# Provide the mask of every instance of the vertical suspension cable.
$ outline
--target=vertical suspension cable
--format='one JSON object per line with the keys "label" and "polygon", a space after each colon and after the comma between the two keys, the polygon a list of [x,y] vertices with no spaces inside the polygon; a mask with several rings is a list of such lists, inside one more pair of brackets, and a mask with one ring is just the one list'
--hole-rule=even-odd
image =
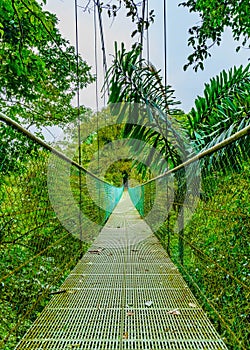
{"label": "vertical suspension cable", "polygon": [[[168,76],[167,75],[167,0],[164,0],[163,7],[163,21],[164,41],[164,75],[165,97],[165,107],[166,118],[168,118],[167,111],[167,90],[166,92],[167,80]],[[167,222],[167,244],[166,248],[169,255],[170,255],[170,213],[168,213]],[[167,181],[167,202],[169,205],[169,184]],[[167,122],[166,125],[166,142],[168,142],[168,135]]]}
{"label": "vertical suspension cable", "polygon": [[[104,78],[104,83],[106,83],[107,87],[106,91],[107,91],[109,97],[109,84],[106,78],[107,76],[107,62],[105,45],[104,36],[103,26],[101,10],[101,5],[99,0],[96,0],[95,9],[97,5],[98,14],[99,26],[100,31],[100,35],[102,54],[103,60]],[[105,91],[104,93],[104,100],[105,98]],[[104,105],[105,103],[107,101],[104,101]]]}
{"label": "vertical suspension cable", "polygon": [[[165,110],[166,118],[168,118],[168,110],[167,91],[167,78],[168,80],[167,71],[167,63],[168,65],[167,58],[167,0],[164,0],[163,5],[163,23],[164,41],[164,74],[165,100]],[[167,123],[166,124],[166,141],[168,137]],[[168,142],[167,140],[166,142]]]}
{"label": "vertical suspension cable", "polygon": [[[163,5],[163,23],[164,41],[164,77],[165,95],[165,112],[167,116],[168,110],[167,92],[167,88],[166,87],[168,83],[168,79],[167,68],[168,64],[167,55],[168,54],[167,49],[167,0],[164,0]],[[167,136],[167,129],[166,131],[166,138]]]}
{"label": "vertical suspension cable", "polygon": [[[96,113],[97,117],[96,121],[97,135],[97,167],[98,175],[99,177],[100,163],[100,150],[99,129],[99,109],[98,88],[98,68],[97,39],[97,21],[96,6],[99,12],[99,8],[97,3],[96,5],[94,0],[94,49],[95,69],[95,74],[96,78],[95,85],[95,89],[96,109]],[[98,212],[100,218],[100,207],[101,197],[100,186],[98,189]]]}
{"label": "vertical suspension cable", "polygon": [[[147,61],[149,65],[150,57],[150,51],[149,36],[149,29],[147,29]],[[149,0],[147,0],[146,5],[147,18],[147,22],[149,22]]]}
{"label": "vertical suspension cable", "polygon": [[164,24],[163,22],[164,30],[164,83],[166,87],[167,85],[167,0],[164,0],[163,10]]}
{"label": "vertical suspension cable", "polygon": [[94,48],[95,66],[95,74],[96,78],[95,83],[95,94],[96,106],[97,120],[96,124],[97,128],[97,142],[98,150],[97,154],[98,158],[98,172],[99,170],[99,163],[100,159],[99,158],[99,135],[98,131],[99,129],[99,108],[98,89],[98,64],[97,45],[97,25],[96,6],[99,6],[94,3]]}
{"label": "vertical suspension cable", "polygon": [[95,69],[95,95],[96,109],[98,113],[99,108],[98,93],[98,67],[97,50],[97,32],[96,9],[96,5],[94,1],[94,51]]}
{"label": "vertical suspension cable", "polygon": [[142,18],[141,16],[142,22],[141,33],[140,40],[141,52],[140,57],[140,61],[142,58],[143,49],[143,45],[144,29],[145,13],[146,5],[145,7],[146,3],[147,0],[143,0],[142,7]]}
{"label": "vertical suspension cable", "polygon": [[[78,24],[78,4],[77,0],[75,0],[75,32],[76,60],[76,64],[77,86],[77,92],[76,96],[77,102],[76,100],[77,108],[77,113],[78,135],[78,161],[80,165],[82,164],[81,149],[81,130],[80,109],[80,92],[79,71],[79,45]],[[82,174],[80,169],[79,172],[79,196],[80,208],[81,210],[82,200]],[[79,224],[80,230],[79,234],[81,242],[82,242],[83,237],[82,228],[82,224],[81,211],[80,209],[79,216]]]}

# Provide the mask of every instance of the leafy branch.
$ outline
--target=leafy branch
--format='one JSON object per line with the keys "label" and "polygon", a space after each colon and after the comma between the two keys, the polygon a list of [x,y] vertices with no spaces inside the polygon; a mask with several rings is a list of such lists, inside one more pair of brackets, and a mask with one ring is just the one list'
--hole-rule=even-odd
{"label": "leafy branch", "polygon": [[179,6],[187,7],[189,11],[199,14],[201,21],[201,25],[195,25],[189,29],[190,36],[187,44],[193,48],[193,53],[188,56],[188,62],[184,66],[184,71],[191,65],[196,72],[199,69],[204,69],[204,60],[209,57],[211,57],[210,48],[215,45],[220,45],[222,40],[222,35],[226,27],[231,28],[233,37],[235,41],[242,41],[241,45],[236,47],[237,53],[241,47],[250,48],[249,42],[250,32],[250,25],[249,16],[250,6],[248,0],[225,1],[211,0],[189,0],[179,4]]}

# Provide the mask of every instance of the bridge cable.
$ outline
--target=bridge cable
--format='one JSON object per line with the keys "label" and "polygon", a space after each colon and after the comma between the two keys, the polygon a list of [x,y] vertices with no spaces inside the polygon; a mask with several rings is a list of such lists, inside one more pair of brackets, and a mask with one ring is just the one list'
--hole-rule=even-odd
{"label": "bridge cable", "polygon": [[[164,76],[165,104],[165,108],[166,118],[168,118],[168,117],[167,110],[168,112],[167,103],[167,96],[166,92],[167,80],[167,4],[166,0],[164,0],[163,9],[163,18],[164,46]],[[170,253],[170,217],[168,214],[167,223],[167,236],[166,249],[169,255]],[[168,142],[168,137],[167,122],[166,125],[166,142]],[[167,198],[169,198],[169,186],[167,186]]]}
{"label": "bridge cable", "polygon": [[95,74],[96,78],[95,83],[95,98],[96,108],[97,118],[96,122],[97,132],[97,143],[98,153],[97,151],[98,159],[98,172],[99,170],[100,155],[99,152],[100,147],[99,132],[98,134],[99,128],[99,108],[98,89],[98,66],[97,39],[97,21],[96,6],[98,5],[95,5],[94,8],[94,49],[95,69]]}
{"label": "bridge cable", "polygon": [[[102,16],[101,5],[99,0],[96,0],[96,3],[94,7],[95,9],[97,6],[98,14],[99,28],[100,34],[101,46],[103,61],[104,79],[104,85],[106,84],[107,88],[106,90],[109,97],[109,84],[107,78],[106,80],[108,68],[107,67],[107,60],[105,44],[104,35],[103,25]],[[106,104],[105,93],[104,94],[104,105]],[[95,4],[95,1],[94,2]]]}
{"label": "bridge cable", "polygon": [[[150,57],[150,49],[149,34],[149,26],[147,29],[147,62],[149,65]],[[147,21],[148,24],[149,22],[149,0],[147,0],[146,5]]]}
{"label": "bridge cable", "polygon": [[[95,85],[95,92],[96,110],[96,114],[97,118],[96,118],[97,138],[97,166],[98,176],[99,178],[100,164],[100,148],[99,127],[99,109],[98,88],[98,64],[97,35],[97,16],[96,11],[97,9],[99,13],[99,9],[97,4],[94,4],[94,48],[95,68],[95,74],[96,78]],[[101,197],[100,188],[98,188],[98,210],[100,216],[100,207]],[[103,54],[106,58],[105,53],[105,49],[103,45],[104,50]],[[104,71],[105,69],[105,65],[103,61],[104,67]]]}
{"label": "bridge cable", "polygon": [[163,17],[164,35],[164,83],[166,87],[167,85],[167,0],[164,0],[163,9]]}
{"label": "bridge cable", "polygon": [[141,28],[140,43],[141,50],[140,57],[140,61],[142,60],[143,48],[144,45],[143,44],[144,28],[145,15],[146,5],[146,1],[148,0],[143,0],[142,7],[142,18],[141,16],[142,24]]}
{"label": "bridge cable", "polygon": [[[77,102],[76,100],[77,108],[77,113],[78,145],[78,159],[79,165],[82,165],[81,148],[81,128],[80,107],[80,92],[79,71],[79,40],[78,19],[78,2],[79,1],[75,0],[75,37],[76,43],[75,41],[76,51],[76,64],[77,86],[77,92],[76,96]],[[82,228],[81,208],[82,198],[82,173],[80,169],[79,171],[79,190],[80,188],[79,195],[80,206],[79,217],[79,223],[80,231],[79,233],[81,242],[83,237]]]}

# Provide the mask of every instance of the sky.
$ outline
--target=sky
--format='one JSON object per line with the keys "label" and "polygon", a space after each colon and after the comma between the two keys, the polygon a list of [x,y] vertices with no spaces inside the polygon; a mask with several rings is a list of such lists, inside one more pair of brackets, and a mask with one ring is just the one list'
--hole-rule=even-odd
{"label": "sky", "polygon": [[[182,1],[168,0],[167,3],[167,83],[172,86],[175,91],[176,99],[181,102],[180,108],[187,112],[194,106],[194,102],[196,97],[203,94],[204,84],[209,82],[210,78],[217,75],[224,69],[228,69],[234,66],[245,65],[248,63],[248,50],[241,49],[237,54],[235,50],[237,43],[233,41],[230,30],[227,30],[223,36],[222,44],[218,47],[214,46],[211,51],[213,57],[205,61],[205,70],[196,72],[190,67],[185,73],[183,67],[191,50],[187,45],[188,33],[188,29],[199,22],[199,17],[188,12],[187,8],[177,6]],[[114,52],[114,42],[117,41],[119,46],[123,41],[128,51],[131,47],[131,44],[135,41],[130,36],[133,29],[135,29],[131,22],[130,18],[126,18],[125,13],[121,11],[114,22],[108,18],[105,12],[103,14],[105,46],[109,66],[112,62],[112,56]],[[150,61],[157,69],[161,69],[164,73],[164,50],[163,9],[163,0],[149,0],[149,8],[155,10],[155,22],[150,26],[149,33]],[[78,0],[79,51],[84,60],[92,67],[93,74],[95,74],[95,49],[93,11],[88,12],[84,12],[81,7],[89,1],[85,0]],[[75,17],[74,0],[47,0],[46,10],[56,14],[59,20],[58,28],[64,37],[69,40],[72,45],[75,45]],[[102,55],[100,43],[99,29],[98,28],[97,43],[97,49],[98,57],[97,72],[98,104],[97,104],[95,91],[97,87],[93,84],[83,91],[81,91],[80,99],[80,103],[93,109],[100,108],[106,104],[100,91],[103,83]],[[144,44],[146,48],[146,44],[147,37],[145,35]]]}

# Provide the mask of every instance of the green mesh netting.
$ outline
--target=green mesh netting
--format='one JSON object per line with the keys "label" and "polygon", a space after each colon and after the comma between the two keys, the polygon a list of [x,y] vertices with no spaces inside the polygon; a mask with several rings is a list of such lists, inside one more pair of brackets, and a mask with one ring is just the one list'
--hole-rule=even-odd
{"label": "green mesh netting", "polygon": [[134,205],[142,217],[144,216],[144,210],[145,192],[144,187],[143,185],[132,188],[128,188],[128,191],[131,199]]}
{"label": "green mesh netting", "polygon": [[51,294],[58,290],[63,281],[87,249],[89,245],[95,238],[120,199],[123,189],[114,187],[90,174],[86,170],[55,152],[52,152],[50,146],[39,141],[15,123],[0,114],[0,267],[0,312],[2,321],[0,328],[0,349],[13,349],[51,297]]}
{"label": "green mesh netting", "polygon": [[[141,215],[160,239],[170,255],[181,271],[202,305],[206,309],[218,330],[225,339],[229,349],[249,349],[249,318],[248,314],[250,286],[249,279],[249,261],[250,203],[249,199],[250,187],[250,149],[249,144],[250,138],[249,133],[231,139],[230,143],[217,150],[212,150],[201,158],[199,163],[193,162],[188,165],[142,185],[128,190],[134,204]],[[166,218],[159,214],[165,210]]]}

